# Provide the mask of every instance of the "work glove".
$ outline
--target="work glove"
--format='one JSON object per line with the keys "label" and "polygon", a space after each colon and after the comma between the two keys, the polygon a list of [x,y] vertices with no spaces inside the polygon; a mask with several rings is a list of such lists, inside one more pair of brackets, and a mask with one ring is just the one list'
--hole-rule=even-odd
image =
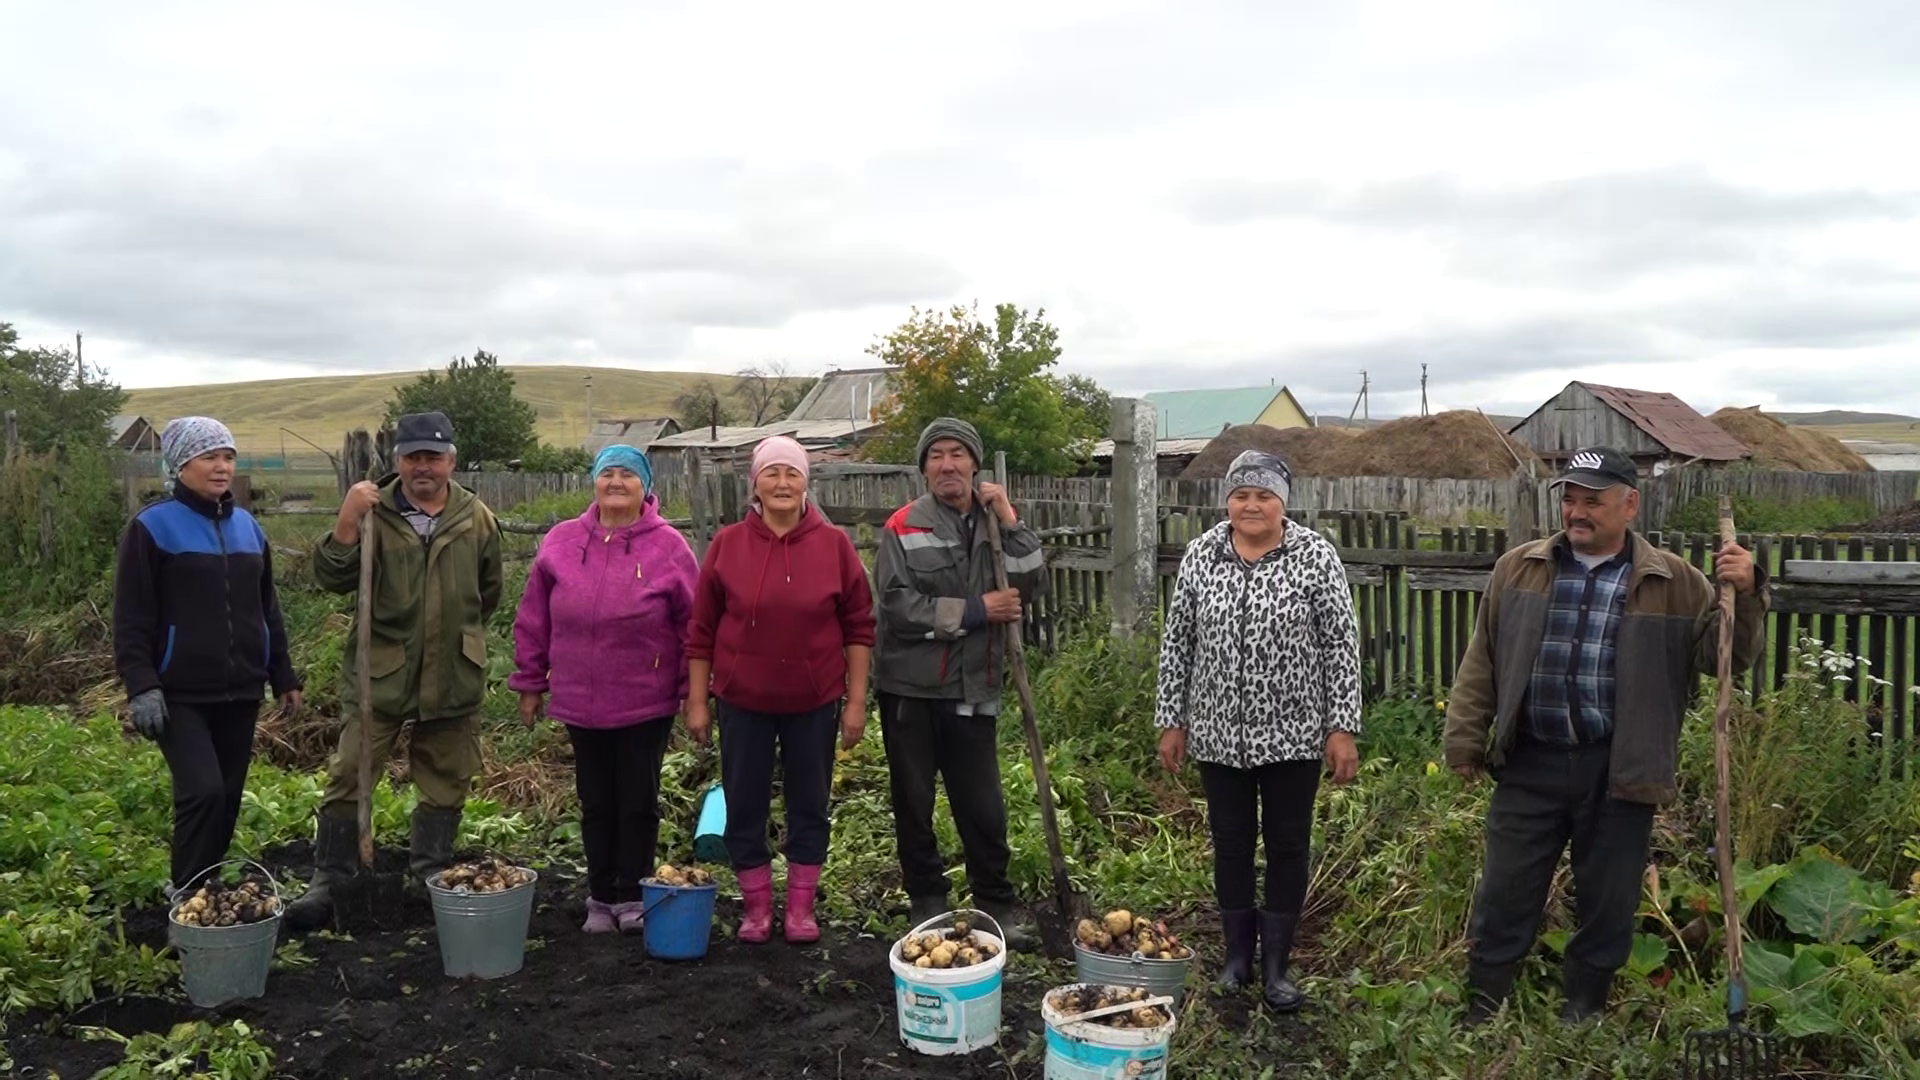
{"label": "work glove", "polygon": [[133,697],[130,702],[133,726],[142,736],[157,742],[164,733],[167,717],[167,711],[162,691],[158,689],[151,689]]}

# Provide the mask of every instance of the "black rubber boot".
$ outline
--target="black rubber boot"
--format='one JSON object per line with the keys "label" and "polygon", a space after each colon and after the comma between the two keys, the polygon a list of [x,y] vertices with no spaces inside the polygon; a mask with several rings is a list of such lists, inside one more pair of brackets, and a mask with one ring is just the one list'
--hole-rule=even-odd
{"label": "black rubber boot", "polygon": [[947,896],[942,895],[914,897],[910,899],[910,928],[917,927],[949,910]]}
{"label": "black rubber boot", "polygon": [[1294,1012],[1304,1004],[1304,995],[1287,976],[1298,916],[1277,914],[1263,909],[1260,913],[1261,953],[1265,1000],[1270,1007],[1279,1012]]}
{"label": "black rubber boot", "polygon": [[1577,1025],[1605,1013],[1613,979],[1613,972],[1596,969],[1577,960],[1567,959],[1563,962],[1563,990],[1565,999],[1561,1013],[1562,1023],[1569,1025]]}
{"label": "black rubber boot", "polygon": [[332,918],[331,888],[351,878],[355,870],[358,841],[358,823],[352,818],[336,818],[322,813],[318,816],[314,848],[314,872],[305,893],[288,905],[284,917],[285,925],[294,932],[307,932],[328,924]]}
{"label": "black rubber boot", "polygon": [[980,907],[1000,925],[1004,935],[1004,943],[1007,949],[1016,952],[1036,952],[1039,947],[1038,933],[1034,923],[1024,912],[1016,906],[997,904],[991,905],[981,904]]}
{"label": "black rubber boot", "polygon": [[451,864],[463,812],[460,808],[445,809],[420,805],[415,807],[411,819],[410,869],[412,882],[423,887],[427,878],[448,868]]}
{"label": "black rubber boot", "polygon": [[1510,993],[1517,974],[1517,966],[1493,967],[1479,965],[1469,962],[1467,977],[1468,1004],[1461,1023],[1468,1028],[1477,1028],[1491,1020],[1501,1008]]}
{"label": "black rubber boot", "polygon": [[1225,952],[1222,969],[1214,985],[1223,989],[1239,989],[1252,982],[1257,936],[1257,921],[1255,908],[1221,910],[1221,915]]}

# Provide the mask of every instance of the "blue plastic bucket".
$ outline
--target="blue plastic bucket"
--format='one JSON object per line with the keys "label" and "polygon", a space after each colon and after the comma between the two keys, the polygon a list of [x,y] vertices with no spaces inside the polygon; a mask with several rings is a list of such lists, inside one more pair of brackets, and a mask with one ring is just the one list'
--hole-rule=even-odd
{"label": "blue plastic bucket", "polygon": [[643,935],[646,952],[654,958],[676,960],[701,959],[708,951],[717,897],[717,885],[689,886],[673,886],[642,882],[642,899],[644,910]]}
{"label": "blue plastic bucket", "polygon": [[727,822],[727,808],[723,785],[715,782],[703,797],[695,832],[694,855],[700,861],[725,865],[730,864],[730,856],[725,843],[725,834]]}
{"label": "blue plastic bucket", "polygon": [[[1062,987],[1043,994],[1042,1015],[1047,1028],[1044,1080],[1164,1080],[1168,1069],[1170,1042],[1177,1025],[1170,1009],[1166,1023],[1155,1029],[1115,1028],[1062,1015],[1052,1004],[1052,996]],[[1149,997],[1146,1004],[1171,1005],[1170,996]],[[1087,984],[1074,984],[1073,990]]]}
{"label": "blue plastic bucket", "polygon": [[[990,960],[962,969],[919,968],[903,959],[904,938],[895,942],[888,956],[895,979],[898,1035],[905,1046],[920,1053],[935,1056],[966,1054],[997,1043],[1001,1025],[1003,973],[1007,956],[1000,926],[985,912],[965,912],[976,925],[991,925],[994,933],[976,929],[976,933],[990,938],[1002,947]],[[912,929],[908,936],[951,927],[959,911],[945,913]]]}

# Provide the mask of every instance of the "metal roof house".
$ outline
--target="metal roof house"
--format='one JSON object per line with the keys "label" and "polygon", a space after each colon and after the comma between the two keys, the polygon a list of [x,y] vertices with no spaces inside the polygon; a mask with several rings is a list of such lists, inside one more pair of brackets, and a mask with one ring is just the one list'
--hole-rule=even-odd
{"label": "metal roof house", "polygon": [[1270,385],[1248,388],[1160,391],[1144,395],[1157,409],[1157,433],[1160,439],[1211,439],[1227,427],[1244,424],[1257,424],[1280,429],[1313,426],[1313,421],[1286,387]]}
{"label": "metal roof house", "polygon": [[876,408],[893,398],[892,369],[881,367],[832,371],[821,377],[787,417],[788,421],[807,423],[838,423],[844,433],[862,441],[880,426],[874,418]]}
{"label": "metal roof house", "polygon": [[623,444],[646,450],[654,441],[680,433],[680,426],[675,419],[668,417],[645,418],[604,418],[596,421],[591,431],[582,442],[583,448],[590,454],[597,455],[609,445]]}
{"label": "metal roof house", "polygon": [[1556,467],[1581,447],[1605,445],[1619,449],[1635,459],[1644,474],[1654,474],[1672,466],[1696,461],[1729,462],[1751,458],[1751,449],[1673,394],[1573,381],[1508,432],[1534,449],[1540,457]]}
{"label": "metal roof house", "polygon": [[161,448],[160,434],[143,415],[121,414],[112,417],[109,422],[109,447],[133,453],[158,453]]}

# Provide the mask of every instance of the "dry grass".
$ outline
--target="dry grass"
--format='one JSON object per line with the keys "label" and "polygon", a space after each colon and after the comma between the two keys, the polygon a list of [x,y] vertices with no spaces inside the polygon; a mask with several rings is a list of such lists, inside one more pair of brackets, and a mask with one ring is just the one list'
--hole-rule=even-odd
{"label": "dry grass", "polygon": [[1497,479],[1509,477],[1522,465],[1538,474],[1540,463],[1530,448],[1499,431],[1477,412],[1458,410],[1421,417],[1402,418],[1365,430],[1327,428],[1278,430],[1251,425],[1232,427],[1211,442],[1183,474],[1186,478],[1222,477],[1235,456],[1247,449],[1261,449],[1281,455],[1297,475],[1322,477],[1345,476],[1397,476],[1431,478]]}
{"label": "dry grass", "polygon": [[[352,375],[131,390],[124,412],[144,415],[158,427],[176,415],[203,414],[219,418],[233,430],[244,454],[279,458],[283,448],[296,463],[326,465],[324,457],[280,428],[287,428],[333,452],[349,429],[377,425],[396,386],[414,380],[420,370],[372,375]],[[577,443],[585,434],[586,398],[583,376],[593,375],[593,411],[597,418],[671,415],[673,398],[702,379],[712,379],[724,394],[734,384],[734,376],[683,372],[565,366],[513,366],[519,396],[537,408],[539,438],[557,444]]]}
{"label": "dry grass", "polygon": [[1816,429],[1789,426],[1757,409],[1728,407],[1715,412],[1710,418],[1720,427],[1753,450],[1753,464],[1763,468],[1815,472],[1871,472],[1872,465],[1832,436]]}

